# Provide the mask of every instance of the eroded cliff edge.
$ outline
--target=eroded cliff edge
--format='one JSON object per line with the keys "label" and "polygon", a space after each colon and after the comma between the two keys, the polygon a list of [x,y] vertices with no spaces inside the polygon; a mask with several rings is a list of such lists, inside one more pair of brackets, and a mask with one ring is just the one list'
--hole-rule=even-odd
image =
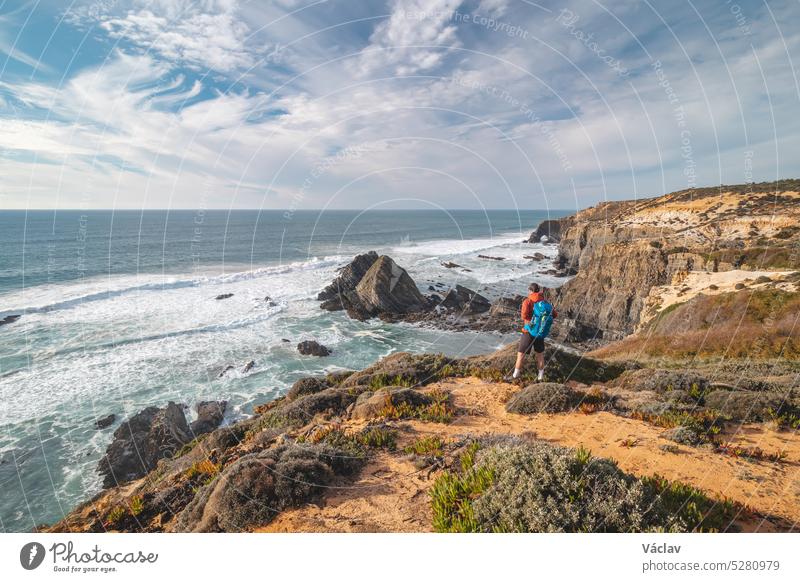
{"label": "eroded cliff edge", "polygon": [[800,180],[786,181],[688,190],[644,200],[603,203],[562,219],[559,228],[559,267],[576,275],[559,291],[558,302],[563,317],[561,334],[572,341],[619,340],[632,333],[660,311],[659,298],[650,294],[655,287],[680,286],[691,272],[720,273],[735,271],[755,273],[789,273],[797,269],[800,255]]}

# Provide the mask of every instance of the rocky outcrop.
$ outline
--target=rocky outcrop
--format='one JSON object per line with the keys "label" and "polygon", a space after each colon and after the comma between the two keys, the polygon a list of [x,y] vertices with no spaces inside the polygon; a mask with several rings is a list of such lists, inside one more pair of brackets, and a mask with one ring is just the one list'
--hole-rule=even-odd
{"label": "rocky outcrop", "polygon": [[198,436],[214,429],[220,424],[226,403],[222,402],[205,402],[198,405],[198,418],[190,427],[187,423],[182,405],[170,401],[165,408],[149,407],[139,412],[121,424],[114,432],[112,441],[98,465],[98,471],[103,477],[103,487],[107,488],[139,478],[155,468],[159,460],[172,457],[182,447]]}
{"label": "rocky outcrop", "polygon": [[456,287],[449,290],[445,296],[439,304],[443,308],[457,311],[461,313],[472,314],[483,313],[490,310],[491,304],[488,299],[477,293],[467,288],[457,284]]}
{"label": "rocky outcrop", "polygon": [[110,426],[114,423],[116,419],[116,415],[112,413],[106,416],[100,418],[95,421],[94,425],[96,429],[101,430],[106,428]]}
{"label": "rocky outcrop", "polygon": [[215,297],[216,300],[223,300],[231,298],[235,294],[231,293],[223,293],[225,294],[221,294]]}
{"label": "rocky outcrop", "polygon": [[413,280],[403,268],[398,265],[390,257],[383,255],[373,264],[358,284],[352,297],[367,314],[374,316],[382,313],[391,314],[403,314],[422,311],[429,307],[428,300],[421,294]]}
{"label": "rocky outcrop", "polygon": [[306,340],[298,343],[297,348],[298,352],[303,355],[311,355],[319,357],[324,357],[329,355],[332,353],[330,349],[316,341],[312,340]]}
{"label": "rocky outcrop", "polygon": [[196,436],[210,432],[215,429],[221,424],[227,405],[227,401],[204,401],[196,404],[197,419],[190,424],[189,428],[191,435]]}
{"label": "rocky outcrop", "polygon": [[324,302],[322,308],[331,311],[346,309],[346,304],[345,295],[353,291],[369,269],[378,258],[376,251],[371,251],[356,256],[350,263],[339,270],[339,273],[332,283],[323,289],[318,295],[317,299]]}
{"label": "rocky outcrop", "polygon": [[526,242],[531,243],[549,242],[556,243],[560,241],[562,232],[574,224],[574,217],[570,216],[565,218],[555,219],[550,219],[542,221],[532,233]]}
{"label": "rocky outcrop", "polygon": [[415,283],[405,270],[386,255],[378,257],[376,253],[372,252],[356,257],[351,263],[342,269],[334,282],[323,290],[318,296],[323,302],[320,307],[327,310],[346,310],[349,316],[355,319],[364,320],[376,317],[392,320],[399,320],[410,314],[424,312],[432,307],[431,301],[422,295]]}
{"label": "rocky outcrop", "polygon": [[112,442],[108,447],[104,456],[99,463],[98,470],[103,477],[103,487],[109,487],[138,478],[155,468],[158,460],[170,457],[192,438],[182,407],[171,401],[165,408],[148,407],[122,423],[114,432]]}

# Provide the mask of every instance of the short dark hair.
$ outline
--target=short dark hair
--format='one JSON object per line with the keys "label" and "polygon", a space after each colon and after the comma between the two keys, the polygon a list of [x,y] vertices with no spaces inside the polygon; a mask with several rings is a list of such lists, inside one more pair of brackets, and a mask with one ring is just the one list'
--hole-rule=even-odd
{"label": "short dark hair", "polygon": [[529,291],[537,293],[541,291],[541,286],[537,283],[532,283],[528,286]]}

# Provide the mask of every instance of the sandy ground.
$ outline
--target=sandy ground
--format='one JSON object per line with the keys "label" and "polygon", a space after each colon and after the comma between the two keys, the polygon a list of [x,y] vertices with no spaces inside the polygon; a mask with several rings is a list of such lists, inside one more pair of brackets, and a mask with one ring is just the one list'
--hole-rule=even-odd
{"label": "sandy ground", "polygon": [[[691,484],[716,497],[726,497],[744,504],[761,514],[779,517],[791,523],[800,523],[800,436],[787,432],[775,432],[758,425],[746,425],[726,437],[732,442],[749,447],[759,447],[767,452],[786,451],[785,462],[757,462],[722,455],[709,449],[675,445],[660,437],[661,429],[644,423],[603,412],[589,415],[578,413],[551,415],[524,416],[505,413],[504,403],[519,387],[503,383],[487,383],[473,378],[446,380],[427,389],[438,387],[452,392],[455,404],[464,411],[449,425],[411,421],[400,423],[399,449],[425,434],[436,434],[443,438],[454,438],[461,435],[504,434],[528,434],[555,444],[588,447],[595,455],[615,459],[622,470],[641,476],[657,474]],[[356,482],[339,483],[326,494],[320,503],[285,512],[260,532],[430,532],[431,521],[428,492],[436,476],[427,469],[418,471],[409,459],[398,453],[381,453],[372,457]],[[742,524],[748,531],[771,531],[776,528],[768,521]],[[660,446],[669,443],[674,445],[674,452],[663,451]],[[357,430],[362,424],[354,422],[347,425]]]}
{"label": "sandy ground", "polygon": [[[732,270],[721,272],[693,271],[677,274],[670,285],[651,287],[640,322],[638,326],[641,329],[660,312],[673,305],[685,302],[700,294],[709,295],[716,295],[735,291],[736,284],[743,283],[751,290],[770,287],[774,287],[787,291],[794,291],[798,286],[792,282],[780,282],[795,271],[758,271]],[[755,284],[756,279],[761,276],[767,276],[776,283],[767,283]],[[711,289],[712,284],[717,289]]]}

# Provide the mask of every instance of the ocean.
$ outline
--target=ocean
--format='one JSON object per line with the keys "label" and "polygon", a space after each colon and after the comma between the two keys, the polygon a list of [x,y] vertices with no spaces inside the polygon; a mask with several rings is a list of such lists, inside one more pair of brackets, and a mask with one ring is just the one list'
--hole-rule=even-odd
{"label": "ocean", "polygon": [[[530,279],[553,287],[564,281],[542,273],[552,267],[556,246],[522,243],[541,220],[565,215],[569,212],[384,210],[380,211],[69,211],[0,211],[0,318],[21,313],[19,320],[0,329],[0,532],[27,531],[39,524],[56,522],[77,504],[99,491],[101,482],[95,470],[115,427],[126,417],[150,405],[162,406],[171,400],[192,405],[203,400],[229,400],[226,424],[251,414],[253,406],[276,398],[300,377],[343,369],[359,369],[394,351],[443,352],[455,357],[491,351],[509,340],[511,335],[471,332],[446,332],[404,324],[353,321],[344,314],[320,311],[315,296],[355,254],[373,250],[392,256],[415,280],[424,293],[436,283],[465,285],[491,298],[524,292]],[[294,346],[304,339],[316,339],[334,351],[328,358],[301,357]],[[115,413],[116,423],[104,431],[93,428],[95,419]],[[522,257],[540,251],[549,259],[536,263]],[[505,257],[504,261],[480,259],[477,254]],[[219,379],[219,372],[231,364],[236,369]],[[444,268],[446,260],[470,270]],[[247,374],[240,371],[251,359],[256,364]],[[222,293],[233,293],[230,299],[215,300]]]}

